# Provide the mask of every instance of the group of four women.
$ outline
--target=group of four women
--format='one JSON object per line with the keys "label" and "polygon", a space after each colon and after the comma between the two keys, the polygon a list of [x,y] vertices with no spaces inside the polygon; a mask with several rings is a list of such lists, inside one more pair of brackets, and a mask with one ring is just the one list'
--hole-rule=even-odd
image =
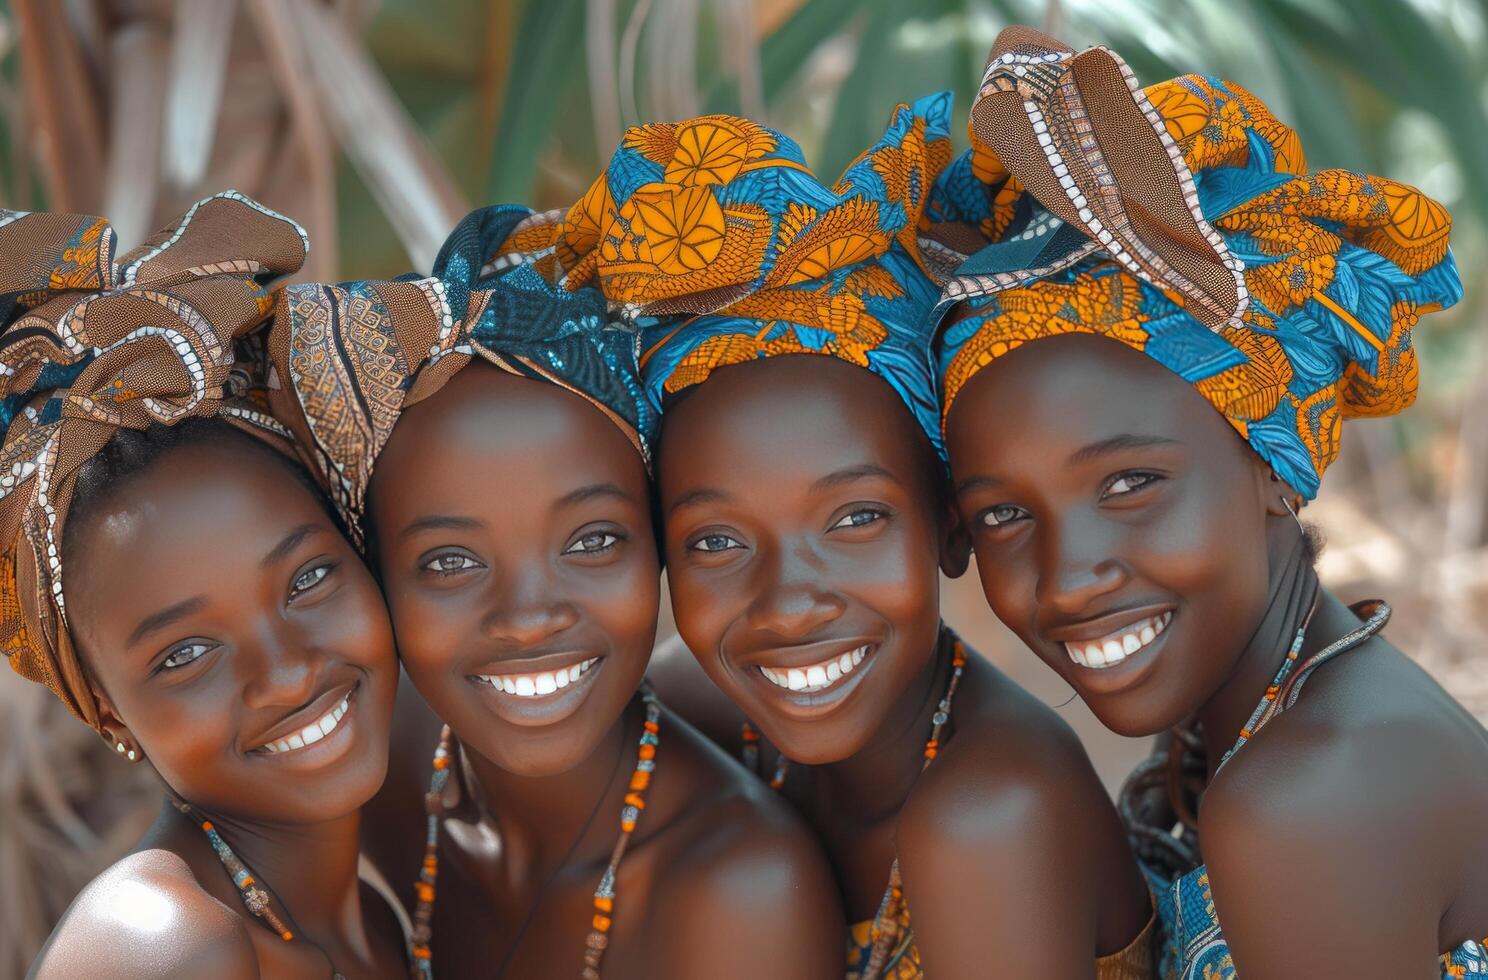
{"label": "group of four women", "polygon": [[[119,257],[102,219],[0,211],[0,387],[6,431],[0,467],[0,634],[12,668],[49,688],[127,761],[152,765],[170,794],[149,834],[75,901],[33,969],[37,977],[829,977],[852,977],[1232,978],[1488,976],[1488,735],[1381,634],[1387,605],[1347,606],[1317,583],[1313,537],[1296,516],[1338,450],[1342,419],[1398,412],[1415,394],[1414,325],[1460,296],[1444,209],[1409,186],[1342,170],[1308,171],[1297,136],[1238,85],[1191,75],[1141,89],[1117,56],[1013,28],[997,41],[971,117],[972,149],[953,156],[949,95],[897,107],[882,137],[828,187],[783,133],[723,115],[633,128],[585,197],[565,212],[489,206],[455,228],[428,278],[281,287],[308,247],[298,225],[231,191],[202,201],[148,243]],[[1069,727],[962,643],[939,615],[939,577],[965,573],[972,551],[992,610],[1117,733],[1165,736],[1113,807]],[[664,566],[679,634],[707,678],[670,661],[647,681]]]}

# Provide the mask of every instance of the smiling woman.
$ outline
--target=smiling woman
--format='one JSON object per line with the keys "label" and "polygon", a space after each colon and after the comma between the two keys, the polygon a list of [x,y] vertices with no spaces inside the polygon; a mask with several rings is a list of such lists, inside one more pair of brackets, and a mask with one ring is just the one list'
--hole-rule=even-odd
{"label": "smiling woman", "polygon": [[0,524],[5,529],[3,627],[12,667],[49,687],[128,761],[149,763],[169,790],[169,801],[136,849],[84,889],[58,926],[32,971],[39,978],[116,977],[405,976],[398,919],[358,883],[358,811],[383,781],[396,673],[386,608],[323,496],[295,458],[285,430],[264,412],[254,390],[262,364],[239,338],[265,320],[273,281],[297,269],[306,247],[299,226],[230,191],[199,203],[169,228],[115,263],[112,230],[101,219],[0,213],[0,248],[7,270],[39,270],[36,280],[5,282],[0,358],[6,421]]}
{"label": "smiling woman", "polygon": [[995,47],[972,122],[977,144],[952,182],[937,189],[933,224],[997,233],[949,279],[943,295],[954,310],[940,340],[945,426],[960,515],[972,533],[983,588],[992,610],[1114,730],[1130,736],[1171,731],[1164,754],[1137,770],[1122,797],[1166,930],[1165,975],[1222,980],[1314,976],[1488,978],[1488,778],[1488,733],[1381,633],[1390,611],[1380,600],[1347,605],[1318,582],[1315,544],[1297,514],[1339,452],[1343,419],[1394,414],[1413,402],[1418,381],[1412,333],[1423,316],[1456,302],[1462,290],[1448,246],[1450,216],[1417,190],[1384,178],[1338,170],[1309,172],[1297,136],[1246,90],[1216,78],[1187,76],[1141,89],[1117,56],[1101,48],[1078,54],[1051,38],[1014,28]]}
{"label": "smiling woman", "polygon": [[1047,709],[974,654],[940,620],[939,575],[964,572],[968,549],[946,496],[927,323],[936,295],[913,235],[929,185],[950,157],[947,94],[896,107],[882,137],[830,188],[812,175],[794,141],[748,120],[720,115],[634,128],[579,206],[530,233],[569,283],[594,281],[643,328],[642,380],[653,406],[665,412],[657,472],[669,581],[678,631],[713,682],[795,767],[778,783],[827,848],[847,910],[837,969],[852,977],[1146,977],[1150,971],[1147,897],[1113,809],[1071,732]]}
{"label": "smiling woman", "polygon": [[566,289],[550,280],[552,261],[524,250],[547,218],[513,206],[476,211],[454,231],[429,280],[290,287],[270,341],[296,424],[318,448],[323,472],[379,569],[410,686],[400,707],[392,775],[369,820],[368,852],[403,891],[420,951],[435,956],[442,976],[626,976],[746,978],[827,976],[836,964],[836,901],[826,869],[807,834],[783,805],[641,687],[656,631],[660,584],[648,467],[654,415],[639,393],[634,331],[610,319],[598,289]]}

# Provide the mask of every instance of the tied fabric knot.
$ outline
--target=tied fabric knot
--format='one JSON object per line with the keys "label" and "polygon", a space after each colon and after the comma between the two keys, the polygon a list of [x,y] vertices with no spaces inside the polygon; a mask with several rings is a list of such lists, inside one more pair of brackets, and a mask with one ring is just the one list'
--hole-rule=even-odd
{"label": "tied fabric knot", "polygon": [[140,429],[218,414],[272,442],[286,435],[248,394],[258,371],[240,358],[236,342],[268,317],[274,283],[300,269],[309,245],[298,224],[231,190],[202,200],[146,243],[115,259],[115,232],[102,217],[0,212],[0,310],[5,316],[0,348],[0,416],[6,427],[0,462],[0,643],[15,671],[49,687],[76,715],[97,728],[97,703],[68,634],[61,554],[62,533],[79,471],[122,428]]}
{"label": "tied fabric knot", "polygon": [[1448,307],[1462,296],[1449,246],[1450,217],[1443,206],[1403,183],[1343,170],[1308,171],[1301,142],[1258,98],[1231,82],[1191,74],[1143,89],[1118,55],[1101,47],[1079,52],[1027,28],[1009,28],[995,44],[971,120],[973,148],[946,169],[921,222],[922,248],[936,253],[943,280],[939,315],[949,314],[937,345],[944,414],[976,371],[1028,341],[1068,333],[1103,335],[1142,351],[1193,385],[1288,483],[1310,500],[1338,451],[1343,418],[1393,414],[1412,404],[1419,379],[1411,332],[1421,315]]}
{"label": "tied fabric knot", "polygon": [[553,250],[535,248],[522,231],[547,218],[519,205],[497,205],[475,210],[456,226],[439,253],[431,276],[338,284],[297,284],[284,291],[269,337],[269,354],[274,366],[276,411],[296,434],[312,468],[326,484],[358,543],[363,546],[366,493],[375,464],[403,410],[439,391],[461,368],[477,358],[517,376],[557,385],[589,401],[619,427],[648,465],[657,416],[645,405],[637,369],[638,341],[635,329],[611,316],[604,296],[595,287],[560,282],[541,271]]}
{"label": "tied fabric knot", "polygon": [[934,178],[950,159],[950,94],[940,93],[896,108],[882,137],[860,155],[836,183],[828,187],[813,174],[794,140],[747,119],[721,115],[633,127],[584,197],[567,211],[536,216],[514,231],[512,242],[537,257],[533,268],[564,288],[596,282],[613,305],[642,331],[642,379],[652,413],[659,414],[665,398],[704,380],[719,367],[784,354],[825,354],[871,370],[890,383],[940,450],[933,367],[929,353],[929,318],[938,292],[919,249],[917,226]]}

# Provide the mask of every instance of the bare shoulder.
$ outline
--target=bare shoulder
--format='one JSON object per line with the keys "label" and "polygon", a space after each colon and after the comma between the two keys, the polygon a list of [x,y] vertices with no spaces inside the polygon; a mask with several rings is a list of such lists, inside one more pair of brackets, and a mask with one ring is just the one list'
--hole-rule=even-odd
{"label": "bare shoulder", "polygon": [[1029,833],[1057,832],[1078,815],[1111,808],[1108,797],[1077,735],[1059,715],[978,657],[970,660],[953,708],[954,735],[917,782],[900,818],[901,859],[908,860],[922,842],[937,847],[945,843],[1021,846]]}
{"label": "bare shoulder", "polygon": [[1294,707],[1278,716],[1223,768],[1206,795],[1200,816],[1206,855],[1269,839],[1280,833],[1332,861],[1345,856],[1374,858],[1374,846],[1392,840],[1392,851],[1402,851],[1401,828],[1409,827],[1420,853],[1409,856],[1414,864],[1429,863],[1436,844],[1447,839],[1469,848],[1481,847],[1481,828],[1488,817],[1488,782],[1472,775],[1488,770],[1488,734],[1417,665],[1387,643],[1379,641],[1315,672]]}
{"label": "bare shoulder", "polygon": [[[1274,719],[1223,767],[1207,792],[1200,811],[1200,836],[1215,902],[1237,957],[1260,976],[1280,975],[1289,959],[1321,947],[1349,951],[1338,964],[1374,975],[1400,976],[1464,938],[1483,931],[1488,915],[1481,884],[1488,872],[1488,849],[1480,829],[1488,819],[1488,790],[1476,776],[1488,763],[1488,744],[1480,727],[1413,663],[1382,640],[1318,670],[1294,707]],[[1298,908],[1328,909],[1298,929],[1290,911]]]}
{"label": "bare shoulder", "polygon": [[663,744],[658,751],[658,775],[669,765],[685,771],[688,795],[684,805],[671,806],[669,856],[678,863],[673,881],[711,878],[747,867],[767,876],[797,867],[812,871],[825,868],[824,858],[805,825],[783,799],[694,729],[674,717],[663,723]]}
{"label": "bare shoulder", "polygon": [[260,976],[256,954],[243,919],[200,888],[185,861],[168,851],[153,849],[130,854],[97,877],[78,895],[52,934],[30,973],[37,980],[68,980],[106,975],[123,980],[163,977],[235,980],[256,980]]}
{"label": "bare shoulder", "polygon": [[666,826],[665,873],[658,876],[652,900],[654,921],[670,923],[661,952],[668,964],[661,976],[752,976],[813,977],[841,971],[843,917],[826,859],[800,819],[772,792],[696,732],[674,724],[668,744],[675,765],[678,755],[697,756],[688,762],[714,769],[713,779],[693,782],[702,791]]}

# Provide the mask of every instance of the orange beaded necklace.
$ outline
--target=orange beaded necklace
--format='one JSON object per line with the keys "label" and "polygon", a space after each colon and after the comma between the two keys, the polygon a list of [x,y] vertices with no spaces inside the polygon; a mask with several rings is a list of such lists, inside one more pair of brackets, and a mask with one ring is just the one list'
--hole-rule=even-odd
{"label": "orange beaded necklace", "polygon": [[[641,687],[640,694],[645,706],[645,718],[638,747],[636,767],[630,778],[620,814],[620,833],[593,897],[594,914],[585,946],[582,980],[600,980],[600,969],[614,915],[616,876],[641,813],[645,807],[645,794],[655,768],[655,757],[659,739],[660,705],[649,687]],[[452,756],[450,728],[445,726],[434,754],[430,788],[426,796],[427,823],[425,852],[418,880],[415,884],[418,902],[415,912],[412,942],[413,956],[412,980],[432,980],[432,918],[438,869],[438,847],[440,820],[443,814],[443,796]]]}
{"label": "orange beaded necklace", "polygon": [[[898,932],[888,927],[889,923],[903,920],[904,900],[897,856],[891,866],[890,879],[871,927],[872,947],[867,966],[861,977],[876,978],[881,974]],[[964,671],[966,656],[964,644],[949,629],[942,627],[942,637],[950,641],[952,673],[945,692],[932,718],[932,731],[923,751],[922,773],[936,757],[941,746],[942,731],[949,720],[953,699]],[[746,720],[742,732],[743,743],[742,762],[752,772],[759,772],[759,732]],[[768,784],[777,792],[784,784],[790,761],[782,754]]]}

